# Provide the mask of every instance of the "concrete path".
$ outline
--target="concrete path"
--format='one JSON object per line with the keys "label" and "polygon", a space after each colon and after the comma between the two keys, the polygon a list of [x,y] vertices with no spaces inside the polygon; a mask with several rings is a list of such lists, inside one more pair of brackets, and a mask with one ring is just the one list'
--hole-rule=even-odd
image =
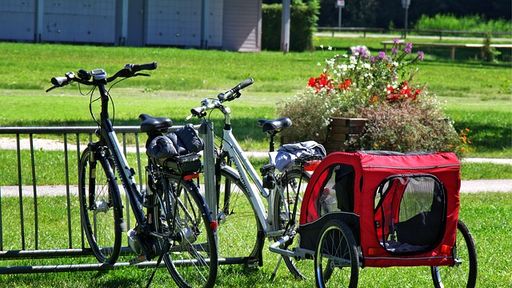
{"label": "concrete path", "polygon": [[[499,179],[495,180],[466,180],[462,181],[461,190],[462,193],[489,192],[512,192],[512,179]],[[64,145],[61,141],[46,139],[34,139],[34,150],[59,151],[64,151]],[[461,162],[472,163],[492,163],[504,165],[512,165],[512,159],[492,158],[463,158]],[[66,188],[62,185],[54,186],[37,186],[37,195],[66,195]],[[17,145],[15,139],[4,137],[0,137],[0,150],[17,150]],[[15,186],[0,187],[2,196],[17,196],[19,193],[19,188]],[[250,157],[261,158],[268,157],[268,152],[253,151],[246,154]],[[25,150],[30,149],[30,144],[28,139],[21,139],[20,144],[20,149]],[[23,195],[29,196],[33,194],[32,186],[28,185],[23,187]],[[136,150],[136,147],[129,146],[126,151],[133,154]],[[76,145],[70,143],[67,148],[71,151],[76,150]],[[70,187],[70,193],[76,195],[76,187]]]}
{"label": "concrete path", "polygon": [[[512,179],[499,179],[497,180],[462,180],[460,192],[465,193],[494,192],[512,193]],[[66,185],[55,185],[53,186],[37,186],[37,196],[62,196],[67,194]],[[19,186],[0,186],[0,193],[1,197],[19,197]],[[23,197],[33,197],[34,193],[32,185],[22,186],[22,191]],[[76,185],[70,185],[69,190],[70,195],[77,196],[77,191],[78,189]],[[119,191],[123,191],[122,187]]]}

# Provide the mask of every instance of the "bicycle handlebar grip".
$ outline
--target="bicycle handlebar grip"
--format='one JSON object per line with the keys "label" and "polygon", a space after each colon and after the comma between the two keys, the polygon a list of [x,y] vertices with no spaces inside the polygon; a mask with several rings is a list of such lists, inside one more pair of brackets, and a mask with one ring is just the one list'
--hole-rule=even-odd
{"label": "bicycle handlebar grip", "polygon": [[69,79],[66,77],[53,77],[52,79],[51,77],[51,82],[54,86],[61,87],[67,85],[69,83]]}
{"label": "bicycle handlebar grip", "polygon": [[155,70],[157,67],[157,62],[151,62],[153,63],[139,64],[134,64],[132,67],[132,72],[135,72],[133,73],[143,70]]}
{"label": "bicycle handlebar grip", "polygon": [[254,82],[253,78],[247,78],[247,79],[243,81],[237,85],[238,90],[244,89],[244,88],[253,84]]}
{"label": "bicycle handlebar grip", "polygon": [[[251,78],[247,78],[247,79],[241,82],[237,85],[231,89],[225,92],[218,95],[218,99],[221,101],[230,101],[240,96],[241,95],[237,94],[240,90],[254,83],[254,80]],[[234,97],[232,96],[235,95]]]}

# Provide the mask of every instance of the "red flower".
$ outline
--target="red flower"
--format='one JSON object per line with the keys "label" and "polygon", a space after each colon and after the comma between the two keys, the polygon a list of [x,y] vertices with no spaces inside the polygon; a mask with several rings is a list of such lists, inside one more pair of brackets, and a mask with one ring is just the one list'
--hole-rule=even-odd
{"label": "red flower", "polygon": [[321,91],[319,90],[325,87],[329,89],[332,89],[333,87],[330,79],[328,79],[327,75],[323,73],[318,77],[316,78],[312,77],[309,79],[308,84],[309,87],[315,88],[316,92]]}
{"label": "red flower", "polygon": [[345,90],[349,88],[351,84],[352,83],[350,79],[347,79],[345,80],[341,83],[338,84],[338,88],[341,90]]}
{"label": "red flower", "polygon": [[411,100],[416,100],[417,96],[421,93],[421,89],[415,89],[414,93],[411,95]]}
{"label": "red flower", "polygon": [[386,98],[389,102],[393,102],[397,101],[401,99],[400,94],[396,94],[390,93],[392,94],[388,94]]}
{"label": "red flower", "polygon": [[308,86],[311,87],[315,87],[316,85],[316,79],[313,77],[311,77],[308,82]]}

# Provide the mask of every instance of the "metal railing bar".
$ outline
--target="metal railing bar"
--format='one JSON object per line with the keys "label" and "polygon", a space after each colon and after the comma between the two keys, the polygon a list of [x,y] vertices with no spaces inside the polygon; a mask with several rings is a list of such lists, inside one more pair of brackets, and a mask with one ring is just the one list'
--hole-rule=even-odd
{"label": "metal railing bar", "polygon": [[[139,268],[152,268],[156,267],[156,261],[151,261],[149,262],[144,262],[133,265],[128,262],[118,262],[112,265],[102,263],[84,264],[58,265],[32,266],[25,266],[3,267],[0,268],[0,275],[5,274],[28,274],[39,273],[62,272],[70,272],[101,271],[132,266]],[[244,258],[228,258],[224,259],[219,259],[219,265],[243,264],[248,261]],[[195,261],[185,260],[172,261],[176,266],[187,265],[191,265]],[[165,268],[164,264],[158,267]]]}
{"label": "metal railing bar", "polygon": [[2,194],[1,185],[0,188],[0,251],[3,251],[3,231],[2,212]]}
{"label": "metal railing bar", "polygon": [[64,133],[63,137],[64,141],[64,151],[65,173],[65,180],[66,190],[67,212],[68,234],[68,248],[72,249],[72,244],[71,213],[71,202],[70,198],[69,167],[69,163],[68,142],[67,133]]}
{"label": "metal railing bar", "polygon": [[[95,131],[99,128],[96,126],[51,126],[47,127],[31,126],[25,127],[0,127],[0,134],[62,134],[66,133],[71,134],[73,133],[78,134],[82,133],[85,134],[95,134]],[[114,126],[114,130],[118,133],[140,133],[140,126]],[[169,128],[169,131],[175,131],[183,127],[182,125],[177,125]],[[194,125],[195,130],[199,128],[199,125]]]}
{"label": "metal railing bar", "polygon": [[[91,248],[85,248],[83,249],[57,249],[35,250],[18,250],[0,251],[0,260],[30,259],[43,259],[50,258],[69,257],[92,256],[94,255]],[[135,253],[128,247],[121,247],[120,255],[124,256],[128,255],[132,255]]]}
{"label": "metal railing bar", "polygon": [[37,250],[39,246],[39,230],[38,216],[37,193],[37,180],[36,176],[34,148],[33,139],[33,134],[29,134],[30,148],[31,166],[32,180],[33,190],[33,194],[34,200],[33,198],[34,214],[34,237],[35,249]]}
{"label": "metal railing bar", "polygon": [[20,221],[20,225],[21,239],[22,249],[25,250],[25,246],[24,221],[23,201],[22,184],[22,172],[21,157],[20,138],[20,134],[16,134],[17,148],[17,155],[18,173],[18,177],[19,199]]}
{"label": "metal railing bar", "polygon": [[[130,215],[130,207],[128,193],[125,193],[125,199],[126,207],[125,211],[126,215],[124,218],[126,219],[126,228],[127,232],[129,230],[131,226]],[[122,139],[123,153],[127,159],[126,139],[126,134],[124,133],[122,133]]]}
{"label": "metal railing bar", "polygon": [[[77,166],[77,171],[79,171],[80,167],[80,158],[81,154],[80,143],[80,134],[78,133],[76,133],[76,144],[77,148],[76,152],[77,158],[77,163],[76,168]],[[81,247],[84,248],[85,248],[84,232],[83,229],[80,229],[81,233]],[[80,190],[80,177],[79,173],[77,173],[77,178],[78,188],[76,189]],[[80,206],[80,227],[84,227],[82,225],[81,208],[82,209]],[[76,191],[79,193],[77,193],[79,196],[80,191]]]}
{"label": "metal railing bar", "polygon": [[[0,127],[0,134],[31,134],[29,133],[38,134],[52,134],[75,133],[87,133],[94,134],[98,126],[60,126],[58,127]],[[121,133],[131,133],[140,132],[140,126],[116,126],[114,128],[116,132]]]}
{"label": "metal railing bar", "polygon": [[140,152],[139,143],[139,135],[140,134],[136,133],[135,134],[136,152],[137,164],[139,175],[139,190],[142,191],[143,187],[143,180],[142,176],[143,172],[141,166]]}

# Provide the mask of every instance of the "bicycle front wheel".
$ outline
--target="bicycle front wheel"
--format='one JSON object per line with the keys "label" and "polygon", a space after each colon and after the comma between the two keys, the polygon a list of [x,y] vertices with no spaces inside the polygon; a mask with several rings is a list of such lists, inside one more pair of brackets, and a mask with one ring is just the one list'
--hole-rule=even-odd
{"label": "bicycle front wheel", "polygon": [[[277,191],[273,210],[274,222],[279,229],[289,229],[284,233],[291,232],[291,229],[295,230],[298,228],[299,222],[300,212],[303,196],[310,179],[310,174],[299,169],[294,169],[284,173],[278,181],[280,187]],[[307,275],[309,271],[313,271],[312,266],[312,261],[306,261],[298,260],[292,257],[282,256],[286,266],[295,278],[308,278]],[[295,233],[294,240],[288,246],[294,247],[299,245],[299,235]],[[295,208],[295,221],[292,223],[291,221],[293,214]]]}
{"label": "bicycle front wheel", "polygon": [[203,198],[192,181],[169,179],[163,195],[155,198],[160,211],[160,219],[155,219],[161,233],[167,234],[170,248],[163,258],[170,274],[179,287],[213,287],[216,279],[218,263],[217,247],[214,232],[215,226],[209,217],[210,213]]}
{"label": "bicycle front wheel", "polygon": [[218,230],[219,248],[219,256],[230,260],[234,263],[255,264],[262,250],[263,240],[258,240],[258,231],[262,230],[253,208],[249,197],[249,193],[237,174],[225,166],[221,171],[220,179],[218,179],[220,184],[217,200],[218,204],[218,218],[219,226]]}
{"label": "bicycle front wheel", "polygon": [[80,161],[79,172],[79,199],[83,230],[92,251],[99,262],[109,264],[114,264],[119,256],[121,244],[122,222],[122,205],[116,180],[113,169],[108,159],[108,150],[104,149],[93,151],[88,148],[83,153]]}
{"label": "bicycle front wheel", "polygon": [[437,266],[431,267],[431,272],[435,288],[450,287],[469,287],[467,288],[475,287],[477,275],[477,258],[475,246],[473,239],[466,225],[460,220],[457,222],[457,230],[455,250],[455,266]]}

